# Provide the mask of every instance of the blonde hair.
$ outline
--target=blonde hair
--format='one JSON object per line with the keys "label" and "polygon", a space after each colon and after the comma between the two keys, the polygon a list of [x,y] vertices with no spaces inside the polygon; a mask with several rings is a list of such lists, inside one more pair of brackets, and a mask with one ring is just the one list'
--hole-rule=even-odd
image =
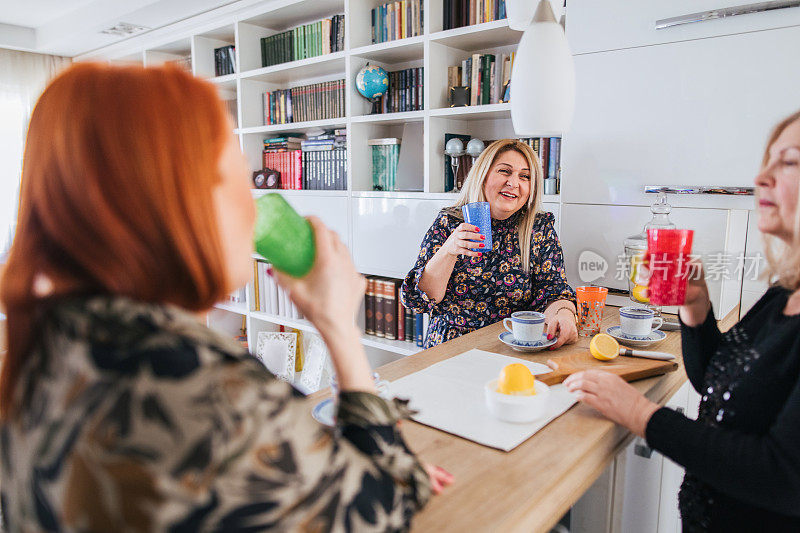
{"label": "blonde hair", "polygon": [[498,157],[502,154],[509,151],[515,151],[525,157],[532,175],[532,188],[526,204],[522,209],[524,214],[518,224],[518,234],[523,270],[528,273],[530,266],[530,254],[532,233],[536,215],[541,211],[542,205],[543,173],[539,158],[530,146],[516,139],[502,139],[494,142],[487,147],[476,160],[467,177],[459,197],[453,207],[458,208],[468,203],[487,201],[484,191],[484,185],[490,169]]}
{"label": "blonde hair", "polygon": [[[770,282],[775,283],[791,291],[795,291],[800,288],[800,195],[795,199],[796,205],[793,242],[788,244],[771,235],[763,234],[765,256],[767,261],[767,266],[763,276]],[[796,121],[800,120],[800,110],[781,121],[773,130],[768,140],[762,161],[762,171],[769,163],[769,152],[772,146],[785,129]]]}

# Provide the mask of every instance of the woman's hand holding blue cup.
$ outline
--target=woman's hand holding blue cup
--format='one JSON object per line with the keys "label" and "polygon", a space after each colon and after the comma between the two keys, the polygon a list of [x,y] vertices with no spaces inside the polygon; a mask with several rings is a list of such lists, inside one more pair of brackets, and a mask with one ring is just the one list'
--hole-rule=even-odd
{"label": "woman's hand holding blue cup", "polygon": [[482,250],[486,248],[485,242],[485,236],[480,233],[480,229],[474,225],[465,222],[456,227],[442,246],[446,253],[458,259],[459,255],[482,258]]}

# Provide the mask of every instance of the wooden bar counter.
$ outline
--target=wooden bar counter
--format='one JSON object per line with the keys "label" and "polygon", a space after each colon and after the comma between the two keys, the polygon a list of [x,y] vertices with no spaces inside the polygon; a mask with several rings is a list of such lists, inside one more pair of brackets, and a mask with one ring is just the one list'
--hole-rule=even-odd
{"label": "wooden bar counter", "polygon": [[[455,475],[455,482],[440,495],[434,497],[413,520],[413,531],[475,531],[532,532],[549,531],[602,473],[614,458],[632,439],[631,433],[606,419],[592,408],[578,403],[509,453],[496,450],[412,421],[402,421],[401,430],[409,446],[426,462],[441,466]],[[589,338],[580,336],[578,342],[556,350],[527,354],[514,351],[500,342],[498,336],[504,329],[501,321],[493,325],[376,369],[383,379],[394,380],[474,348],[542,363],[554,357],[579,351],[588,351]],[[680,332],[674,331],[652,349],[677,355],[678,369],[666,374],[633,382],[633,386],[656,403],[664,405],[686,380],[681,355]],[[602,330],[619,323],[618,307],[606,306]],[[719,323],[723,330],[735,321],[736,311]],[[320,394],[311,397],[319,400]]]}

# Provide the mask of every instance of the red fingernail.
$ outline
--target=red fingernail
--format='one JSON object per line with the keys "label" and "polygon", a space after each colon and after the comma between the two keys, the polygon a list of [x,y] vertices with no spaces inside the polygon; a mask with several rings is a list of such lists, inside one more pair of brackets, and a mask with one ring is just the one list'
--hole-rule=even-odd
{"label": "red fingernail", "polygon": [[273,268],[268,266],[266,271],[269,276],[273,276]]}
{"label": "red fingernail", "polygon": [[552,334],[548,334],[547,339],[550,340],[554,337],[553,336]]}
{"label": "red fingernail", "polygon": [[481,235],[480,238],[481,240],[485,240],[485,236]]}
{"label": "red fingernail", "polygon": [[476,232],[480,233],[480,228],[476,226],[475,229]]}
{"label": "red fingernail", "polygon": [[480,253],[478,254],[478,258],[482,258],[482,255],[484,254]]}
{"label": "red fingernail", "polygon": [[478,244],[478,246],[479,248],[483,248],[485,246],[483,245],[485,244],[482,243]]}

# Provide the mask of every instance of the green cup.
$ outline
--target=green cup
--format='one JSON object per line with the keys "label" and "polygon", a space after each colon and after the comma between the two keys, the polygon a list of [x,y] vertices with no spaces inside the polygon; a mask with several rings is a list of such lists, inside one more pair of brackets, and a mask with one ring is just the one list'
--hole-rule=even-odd
{"label": "green cup", "polygon": [[256,251],[265,258],[277,269],[297,278],[305,276],[313,266],[316,252],[313,229],[308,221],[297,213],[285,200],[280,194],[270,193],[263,196],[256,201],[257,214],[254,233],[255,247]]}

